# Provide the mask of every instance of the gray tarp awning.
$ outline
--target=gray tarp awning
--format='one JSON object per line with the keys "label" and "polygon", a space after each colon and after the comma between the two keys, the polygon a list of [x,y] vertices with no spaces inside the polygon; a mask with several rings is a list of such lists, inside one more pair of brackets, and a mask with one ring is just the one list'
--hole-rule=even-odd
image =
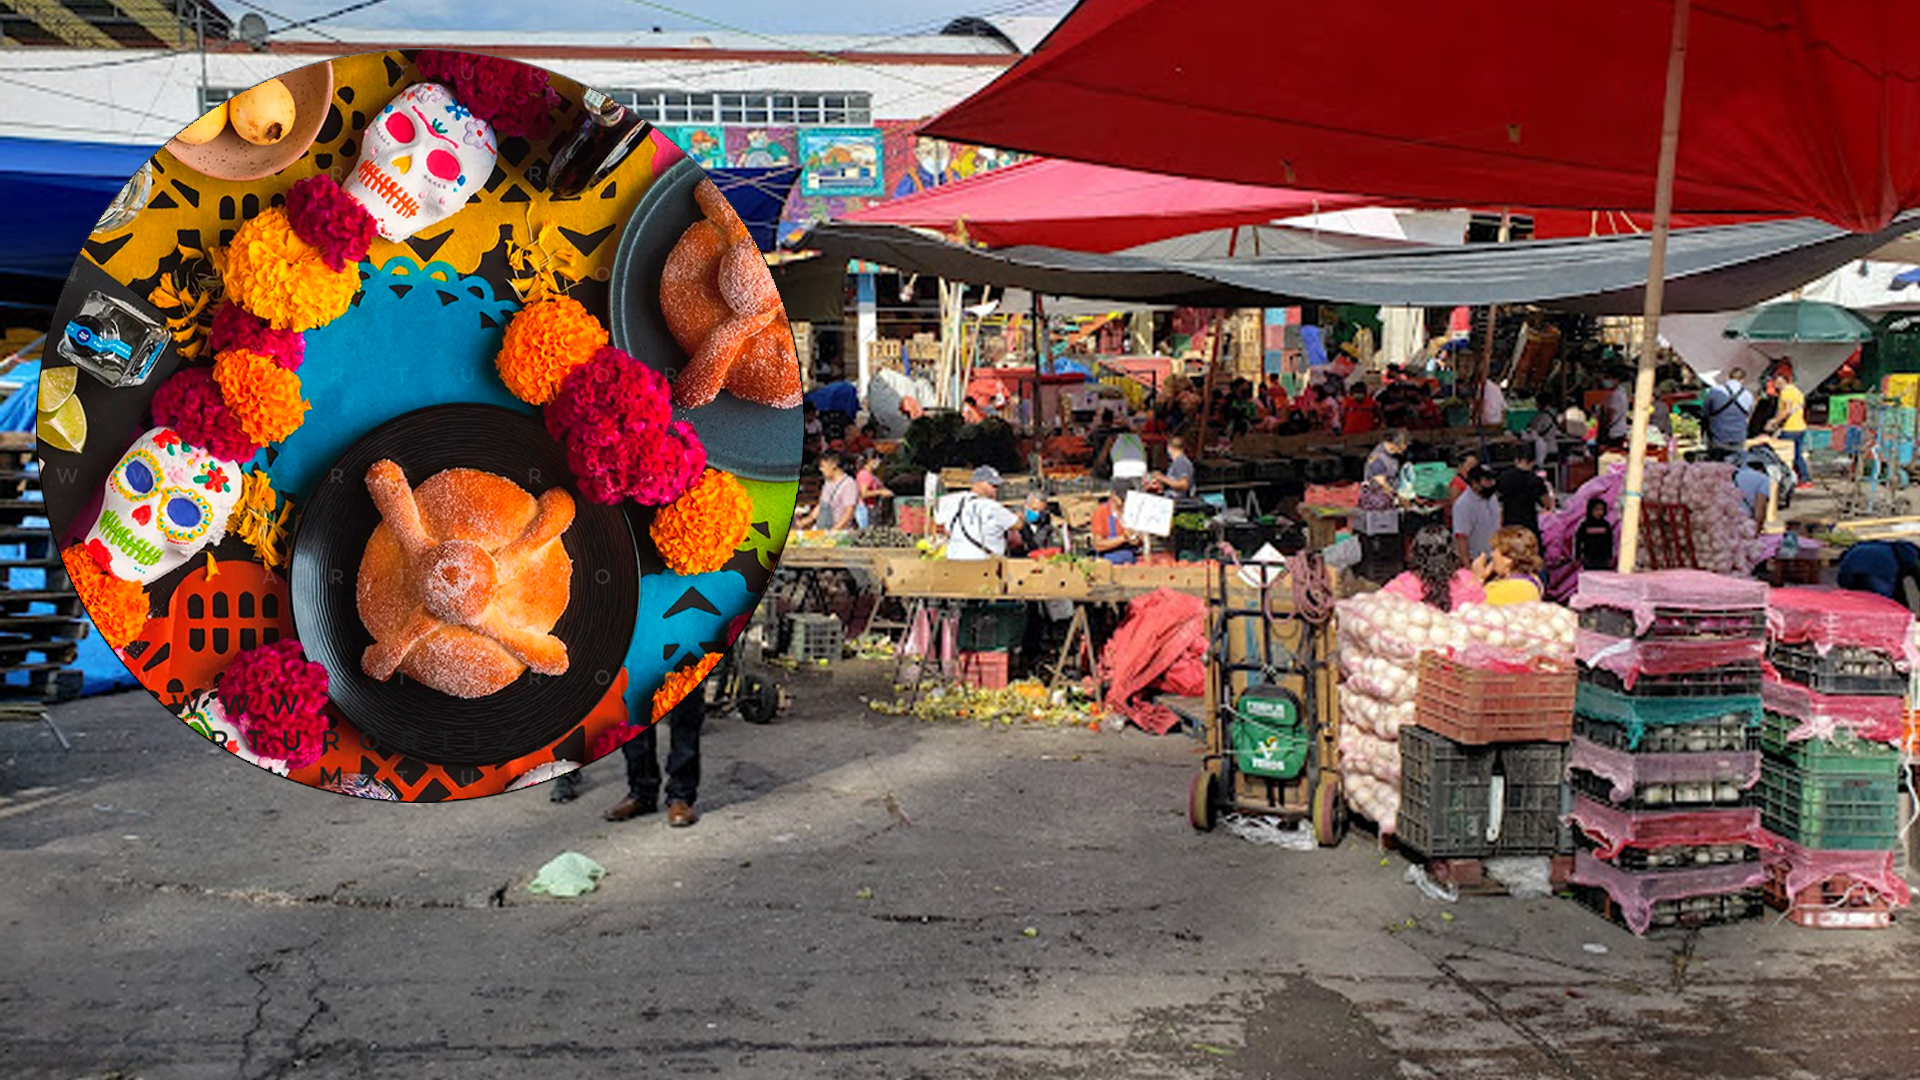
{"label": "gray tarp awning", "polygon": [[[834,260],[862,259],[909,272],[978,284],[1025,288],[1048,295],[1197,306],[1272,306],[1316,302],[1431,307],[1530,304],[1597,315],[1641,313],[1649,240],[1643,235],[1236,260],[1182,260],[1091,254],[1036,247],[973,249],[903,227],[824,222],[798,244]],[[1855,234],[1809,218],[1677,231],[1669,241],[1665,311],[1714,312],[1741,309],[1782,295],[1913,230],[1920,214],[1908,214],[1880,234]]]}

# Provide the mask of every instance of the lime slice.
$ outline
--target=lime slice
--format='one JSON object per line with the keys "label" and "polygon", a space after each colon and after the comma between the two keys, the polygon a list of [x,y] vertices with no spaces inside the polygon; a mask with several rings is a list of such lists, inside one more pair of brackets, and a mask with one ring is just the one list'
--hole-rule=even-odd
{"label": "lime slice", "polygon": [[65,452],[80,453],[84,447],[87,436],[87,419],[80,400],[74,395],[51,413],[43,412],[39,415],[38,437],[46,445]]}
{"label": "lime slice", "polygon": [[44,368],[40,375],[38,394],[38,410],[44,413],[55,411],[68,402],[76,392],[78,367],[68,367]]}

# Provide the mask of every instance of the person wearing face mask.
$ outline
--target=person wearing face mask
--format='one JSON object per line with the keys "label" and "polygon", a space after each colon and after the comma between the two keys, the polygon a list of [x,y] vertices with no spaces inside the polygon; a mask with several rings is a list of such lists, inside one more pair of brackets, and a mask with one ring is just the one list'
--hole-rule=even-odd
{"label": "person wearing face mask", "polygon": [[1063,550],[1067,547],[1064,527],[1056,523],[1050,512],[1045,496],[1036,492],[1027,498],[1018,529],[1020,550],[1026,553],[1054,550]]}

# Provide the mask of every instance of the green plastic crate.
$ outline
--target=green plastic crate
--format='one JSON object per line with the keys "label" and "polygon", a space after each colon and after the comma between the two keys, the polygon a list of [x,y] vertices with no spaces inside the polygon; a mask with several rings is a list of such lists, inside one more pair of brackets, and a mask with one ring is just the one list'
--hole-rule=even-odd
{"label": "green plastic crate", "polygon": [[1513,406],[1506,411],[1506,429],[1509,433],[1518,434],[1526,430],[1541,410],[1535,407],[1521,406]]}
{"label": "green plastic crate", "polygon": [[1456,472],[1454,466],[1444,462],[1410,463],[1403,467],[1402,485],[1410,488],[1415,498],[1442,502],[1450,495],[1450,486]]}
{"label": "green plastic crate", "polygon": [[1898,779],[1901,763],[1899,751],[1890,745],[1863,740],[1853,733],[1843,731],[1828,739],[1789,740],[1787,736],[1798,726],[1798,720],[1767,710],[1760,731],[1761,749],[1767,754],[1803,772],[1826,776],[1839,774]]}
{"label": "green plastic crate", "polygon": [[1738,720],[1753,729],[1761,724],[1763,709],[1761,698],[1757,695],[1710,698],[1674,697],[1640,697],[1611,690],[1583,681],[1576,688],[1575,715],[1619,725],[1626,729],[1630,749],[1637,749],[1646,729],[1651,726],[1693,725],[1722,720]]}
{"label": "green plastic crate", "polygon": [[1873,851],[1893,850],[1897,845],[1899,832],[1898,780],[1894,777],[1805,772],[1774,757],[1763,761],[1760,789],[1763,826],[1774,833],[1810,849]]}
{"label": "green plastic crate", "polygon": [[1024,601],[992,601],[969,605],[962,610],[958,630],[958,650],[969,652],[995,652],[1008,651],[1018,645],[1026,635],[1027,605]]}

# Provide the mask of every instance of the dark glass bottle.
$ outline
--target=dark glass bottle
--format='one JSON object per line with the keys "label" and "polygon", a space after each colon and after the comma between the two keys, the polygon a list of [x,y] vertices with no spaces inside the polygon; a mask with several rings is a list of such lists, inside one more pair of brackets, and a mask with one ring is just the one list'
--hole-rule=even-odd
{"label": "dark glass bottle", "polygon": [[599,91],[588,89],[583,96],[583,114],[553,153],[549,191],[557,197],[576,197],[601,184],[651,130],[651,126],[634,112]]}

